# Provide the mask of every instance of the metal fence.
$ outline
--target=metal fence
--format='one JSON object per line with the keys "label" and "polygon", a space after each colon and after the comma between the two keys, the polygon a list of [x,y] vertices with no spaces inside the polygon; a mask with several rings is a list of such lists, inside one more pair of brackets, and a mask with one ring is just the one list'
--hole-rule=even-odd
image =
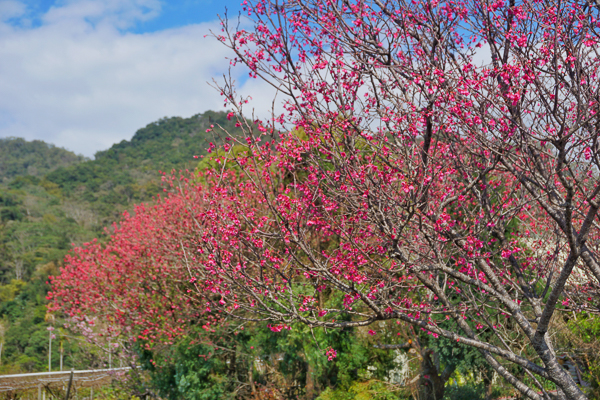
{"label": "metal fence", "polygon": [[[71,377],[71,371],[63,371],[59,372],[33,373],[6,375],[0,375],[0,393],[5,392],[30,391],[37,389],[39,399],[45,398],[45,392],[51,390],[59,390],[67,386]],[[92,388],[101,386],[110,383],[112,379],[117,379],[131,369],[130,367],[108,369],[72,371],[73,375],[72,383],[74,388]]]}

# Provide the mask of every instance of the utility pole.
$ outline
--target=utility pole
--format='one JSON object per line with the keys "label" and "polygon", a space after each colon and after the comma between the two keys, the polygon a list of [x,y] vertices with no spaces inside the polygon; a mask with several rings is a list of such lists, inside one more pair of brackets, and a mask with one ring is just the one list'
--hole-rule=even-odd
{"label": "utility pole", "polygon": [[54,327],[52,326],[55,320],[53,314],[49,312],[47,312],[44,319],[49,325],[47,329],[49,332],[49,339],[48,360],[48,372],[51,372],[51,363],[52,343]]}
{"label": "utility pole", "polygon": [[49,344],[48,363],[48,372],[51,372],[51,362],[52,344],[52,330],[49,329]]}

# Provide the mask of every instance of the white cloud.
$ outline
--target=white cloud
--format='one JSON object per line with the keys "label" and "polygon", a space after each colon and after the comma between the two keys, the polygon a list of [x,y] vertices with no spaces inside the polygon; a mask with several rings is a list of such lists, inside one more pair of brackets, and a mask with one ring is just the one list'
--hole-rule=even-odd
{"label": "white cloud", "polygon": [[[188,116],[211,109],[224,109],[220,94],[205,83],[227,71],[229,50],[210,37],[203,38],[210,29],[219,30],[218,22],[200,24],[143,34],[129,33],[123,30],[138,21],[151,18],[160,12],[160,3],[155,0],[83,0],[62,2],[41,16],[41,26],[26,29],[27,23],[13,24],[0,22],[0,137],[13,136],[43,140],[88,156],[124,139],[130,139],[137,129],[164,116]],[[0,3],[0,21],[25,15],[23,3],[8,0]],[[262,84],[248,82],[242,92],[248,94],[248,89],[260,93],[259,114],[263,114],[270,105]],[[235,73],[244,74],[239,67]]]}
{"label": "white cloud", "polygon": [[94,25],[101,24],[124,29],[130,27],[138,21],[146,21],[159,15],[161,8],[161,3],[157,0],[70,0],[57,7],[52,7],[42,18],[45,24],[53,25],[80,24],[84,22],[90,23]]}
{"label": "white cloud", "polygon": [[492,61],[492,57],[490,45],[486,43],[479,47],[475,52],[471,60],[472,64],[478,67],[490,65]]}
{"label": "white cloud", "polygon": [[26,10],[26,8],[24,4],[18,1],[12,0],[6,0],[0,3],[0,22],[2,22],[12,18],[18,17],[24,14]]}

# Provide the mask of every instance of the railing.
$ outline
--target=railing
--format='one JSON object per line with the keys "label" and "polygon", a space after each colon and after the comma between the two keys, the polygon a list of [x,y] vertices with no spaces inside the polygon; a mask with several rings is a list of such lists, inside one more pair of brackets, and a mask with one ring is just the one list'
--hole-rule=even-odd
{"label": "railing", "polygon": [[[0,392],[27,390],[38,388],[38,393],[43,388],[59,388],[67,385],[71,376],[71,371],[62,371],[60,372],[30,373],[7,375],[0,375]],[[73,371],[73,385],[78,388],[87,387],[97,387],[109,382],[114,378],[119,376],[132,369],[129,367],[94,370],[87,370]]]}

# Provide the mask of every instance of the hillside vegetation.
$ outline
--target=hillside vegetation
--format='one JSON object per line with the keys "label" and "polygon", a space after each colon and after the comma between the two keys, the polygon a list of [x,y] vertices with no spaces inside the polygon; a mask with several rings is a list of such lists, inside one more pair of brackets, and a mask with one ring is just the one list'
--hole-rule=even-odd
{"label": "hillside vegetation", "polygon": [[80,163],[86,160],[83,156],[77,155],[69,151],[44,142],[39,140],[29,142],[21,138],[0,138],[0,182],[7,182],[17,176],[29,176],[40,177],[61,167],[65,167]]}
{"label": "hillside vegetation", "polygon": [[[208,112],[188,118],[175,117],[158,120],[137,131],[130,141],[123,141],[106,150],[97,153],[93,161],[41,141],[28,142],[20,138],[0,139],[0,341],[2,345],[0,373],[46,371],[48,367],[49,317],[46,313],[47,276],[58,273],[65,255],[71,248],[98,237],[102,240],[105,227],[118,220],[120,215],[137,203],[150,202],[160,191],[160,170],[165,171],[194,168],[198,161],[192,156],[203,154],[210,143],[220,141],[207,131],[210,126],[220,124],[232,132],[236,129],[223,112]],[[61,347],[65,368],[101,367],[106,362],[100,350],[87,347],[77,338],[68,339],[66,332],[54,332],[56,339],[52,356],[53,370],[59,369]]]}

